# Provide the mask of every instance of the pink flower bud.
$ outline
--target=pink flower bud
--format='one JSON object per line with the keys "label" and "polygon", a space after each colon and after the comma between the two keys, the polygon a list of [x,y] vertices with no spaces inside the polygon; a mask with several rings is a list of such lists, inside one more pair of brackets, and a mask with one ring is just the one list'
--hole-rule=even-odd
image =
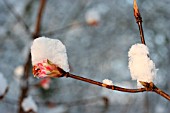
{"label": "pink flower bud", "polygon": [[42,78],[47,77],[62,77],[62,75],[66,72],[64,70],[59,67],[55,64],[50,61],[51,60],[46,59],[45,58],[42,62],[38,63],[33,66],[33,71],[34,77]]}

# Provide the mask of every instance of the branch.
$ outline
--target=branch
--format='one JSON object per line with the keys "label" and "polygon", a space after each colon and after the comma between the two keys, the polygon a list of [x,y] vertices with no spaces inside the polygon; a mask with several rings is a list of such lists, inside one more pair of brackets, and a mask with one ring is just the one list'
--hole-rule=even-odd
{"label": "branch", "polygon": [[[24,66],[24,75],[22,79],[24,84],[23,85],[22,87],[21,85],[21,92],[19,100],[19,107],[18,112],[20,113],[24,113],[24,110],[23,110],[21,105],[24,98],[27,96],[29,88],[29,84],[28,86],[29,82],[28,80],[29,78],[29,74],[31,62],[31,54],[30,52],[27,58],[27,60]],[[38,13],[35,26],[35,31],[32,36],[32,39],[34,39],[38,37],[40,32],[41,18],[42,18],[43,10],[45,6],[46,2],[46,0],[41,0],[40,3],[39,10],[38,8]]]}
{"label": "branch", "polygon": [[40,37],[39,36],[41,25],[41,21],[44,9],[46,2],[46,0],[41,0],[40,3],[39,9],[36,22],[35,30],[33,34],[33,39],[38,38],[36,37]]}
{"label": "branch", "polygon": [[145,44],[145,42],[143,30],[142,23],[142,18],[139,11],[136,0],[134,0],[134,7],[133,5],[134,9],[134,14],[136,21],[136,22],[138,25],[140,33],[141,40],[142,44]]}
{"label": "branch", "polygon": [[61,76],[62,77],[68,77],[78,80],[86,82],[91,84],[96,85],[107,88],[108,89],[114,90],[122,92],[133,93],[145,92],[146,91],[154,92],[160,95],[170,101],[170,95],[169,95],[162,91],[158,88],[151,82],[152,83],[141,82],[141,84],[146,88],[132,89],[124,88],[114,85],[109,85],[99,82],[86,78],[71,74],[71,73],[66,72],[66,73]]}
{"label": "branch", "polygon": [[7,93],[9,89],[9,88],[8,86],[5,90],[4,94],[2,95],[0,95],[0,100],[2,100],[5,96]]}
{"label": "branch", "polygon": [[154,92],[169,100],[170,102],[170,95],[169,95],[166,93],[162,91],[162,90],[155,86],[153,82],[148,83],[146,82],[141,82],[140,80],[140,82],[143,86],[149,90]]}
{"label": "branch", "polygon": [[[139,11],[136,0],[134,0],[134,15],[139,28],[141,40],[142,44],[145,44],[146,46],[145,42],[143,30],[142,23],[142,18]],[[170,101],[170,95],[169,95],[161,90],[162,89],[157,88],[154,84],[155,83],[150,82],[152,83],[142,82],[140,80],[140,82],[143,86],[149,90],[154,92],[160,95]]]}
{"label": "branch", "polygon": [[147,89],[146,88],[134,89],[130,89],[124,88],[117,86],[113,85],[109,85],[99,82],[86,78],[71,74],[72,73],[67,73],[63,76],[68,77],[78,80],[86,82],[92,84],[107,88],[108,89],[120,91],[122,92],[135,93],[147,91]]}

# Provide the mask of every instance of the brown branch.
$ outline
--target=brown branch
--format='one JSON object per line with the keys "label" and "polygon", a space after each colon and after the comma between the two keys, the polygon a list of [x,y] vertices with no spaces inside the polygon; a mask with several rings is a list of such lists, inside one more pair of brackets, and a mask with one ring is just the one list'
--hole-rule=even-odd
{"label": "brown branch", "polygon": [[113,85],[109,85],[99,82],[86,78],[71,74],[72,73],[67,73],[63,76],[68,77],[78,80],[86,82],[91,84],[96,85],[107,88],[108,89],[120,91],[122,92],[135,93],[141,92],[148,91],[147,88],[134,89],[130,89],[124,88],[117,86]]}
{"label": "brown branch", "polygon": [[5,90],[4,94],[2,95],[0,95],[0,100],[2,100],[5,96],[7,93],[9,89],[9,88],[8,86]]}
{"label": "brown branch", "polygon": [[146,90],[152,91],[160,95],[170,101],[170,95],[168,95],[168,94],[164,92],[160,89],[152,82],[149,83],[140,81],[141,84],[146,88],[148,89]]}
{"label": "brown branch", "polygon": [[170,101],[170,95],[167,94],[155,86],[153,82],[148,83],[146,82],[141,82],[140,80],[141,84],[145,87],[144,88],[134,89],[123,88],[115,85],[109,85],[99,82],[86,78],[75,75],[72,74],[67,72],[67,73],[64,74],[60,77],[68,77],[78,80],[86,82],[91,84],[96,85],[107,88],[108,89],[114,90],[122,92],[132,93],[136,93],[148,91],[148,92],[151,91],[149,92],[154,92],[165,98]]}
{"label": "brown branch", "polygon": [[[24,66],[24,75],[22,79],[23,81],[23,83],[21,87],[21,92],[18,104],[19,104],[18,113],[25,113],[24,110],[23,110],[21,105],[23,100],[27,95],[29,90],[29,85],[28,85],[29,83],[28,78],[29,80],[29,75],[31,63],[31,54],[30,52],[27,58],[27,60]],[[41,0],[40,2],[40,6],[38,10],[38,14],[36,20],[35,28],[35,32],[33,33],[32,38],[33,39],[37,38],[39,36],[41,24],[41,20],[43,12],[46,2],[46,0]]]}
{"label": "brown branch", "polygon": [[138,25],[140,33],[141,40],[142,44],[145,44],[145,40],[143,31],[142,22],[142,18],[139,11],[136,0],[134,0],[134,7],[133,5],[134,9],[134,14],[136,21],[136,22]]}
{"label": "brown branch", "polygon": [[36,37],[40,37],[39,36],[41,25],[41,21],[44,9],[46,2],[46,0],[41,0],[40,3],[39,9],[37,17],[35,30],[33,34],[33,39],[38,38]]}
{"label": "brown branch", "polygon": [[[146,46],[145,42],[143,30],[142,23],[142,18],[139,11],[136,0],[134,0],[134,15],[139,28],[141,40],[142,44],[145,44]],[[146,88],[148,88],[146,89],[154,92],[169,100],[170,102],[170,95],[169,95],[161,90],[162,89],[157,88],[154,84],[155,83],[150,82],[152,83],[142,82],[140,81],[142,85]]]}

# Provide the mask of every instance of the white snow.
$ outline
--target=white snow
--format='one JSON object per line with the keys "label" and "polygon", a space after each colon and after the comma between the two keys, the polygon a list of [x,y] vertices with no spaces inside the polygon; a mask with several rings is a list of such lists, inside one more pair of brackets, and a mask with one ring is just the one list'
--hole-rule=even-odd
{"label": "white snow", "polygon": [[88,10],[85,14],[85,19],[88,24],[92,24],[97,23],[101,20],[101,15],[98,11],[94,9],[92,9]]}
{"label": "white snow", "polygon": [[102,82],[105,84],[109,85],[113,85],[113,82],[112,81],[108,79],[104,79]]}
{"label": "white snow", "polygon": [[24,69],[23,65],[21,65],[17,66],[14,70],[14,73],[16,77],[21,78],[22,77],[24,73]]}
{"label": "white snow", "polygon": [[25,97],[22,103],[22,107],[25,112],[27,112],[31,110],[35,112],[39,111],[38,110],[38,108],[36,104],[32,98],[33,97],[29,96],[26,98]]}
{"label": "white snow", "polygon": [[141,87],[141,85],[139,81],[147,82],[150,83],[148,82],[153,82],[154,76],[156,76],[157,69],[155,68],[155,64],[153,62],[149,57],[149,51],[146,45],[142,44],[133,44],[128,53],[129,59],[129,67],[132,79],[133,80],[137,80],[138,84],[138,87]]}
{"label": "white snow", "polygon": [[7,81],[4,77],[2,73],[0,73],[0,96],[4,95],[5,92],[8,86],[7,83]]}
{"label": "white snow", "polygon": [[45,37],[40,37],[34,40],[32,45],[31,47],[32,63],[34,65],[38,63],[43,61],[44,59],[48,59],[55,64],[67,72],[69,72],[68,58],[67,57],[66,48],[60,40],[56,39],[52,39]]}

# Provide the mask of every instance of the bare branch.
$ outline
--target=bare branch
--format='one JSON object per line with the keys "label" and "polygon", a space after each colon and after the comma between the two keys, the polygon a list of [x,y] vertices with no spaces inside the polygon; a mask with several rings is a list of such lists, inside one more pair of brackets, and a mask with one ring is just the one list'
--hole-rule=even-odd
{"label": "bare branch", "polygon": [[139,28],[141,40],[142,44],[145,44],[144,34],[143,31],[142,22],[142,18],[139,11],[136,0],[134,0],[134,7],[133,5],[134,9],[134,15]]}
{"label": "bare branch", "polygon": [[9,87],[7,87],[3,95],[0,95],[0,100],[2,100],[5,96],[7,93],[9,89]]}
{"label": "bare branch", "polygon": [[[27,60],[24,66],[24,75],[22,79],[24,84],[25,85],[21,86],[21,92],[18,104],[19,104],[19,107],[18,112],[20,113],[24,113],[24,110],[23,110],[21,105],[23,100],[27,95],[28,94],[29,86],[28,87],[29,81],[28,82],[29,76],[29,74],[31,62],[31,54],[30,52],[27,58]],[[46,2],[46,0],[41,0],[40,3],[39,9],[38,10],[38,14],[36,20],[35,32],[33,33],[32,38],[33,39],[37,38],[39,36],[41,24],[41,20],[43,12]]]}
{"label": "bare branch", "polygon": [[37,38],[38,37],[39,37],[41,25],[41,22],[44,9],[45,8],[46,0],[41,0],[40,3],[40,4],[37,17],[36,22],[35,30],[33,34],[33,39]]}
{"label": "bare branch", "polygon": [[63,77],[68,77],[78,80],[86,82],[91,84],[96,85],[107,88],[108,89],[114,90],[122,92],[133,93],[145,92],[146,91],[154,92],[160,95],[170,101],[170,95],[167,94],[155,86],[153,82],[148,83],[146,82],[141,82],[140,80],[141,84],[146,88],[132,89],[124,88],[117,86],[113,85],[109,85],[99,82],[86,78],[71,74],[71,73],[66,72],[63,76],[60,76],[62,77],[65,76]]}

